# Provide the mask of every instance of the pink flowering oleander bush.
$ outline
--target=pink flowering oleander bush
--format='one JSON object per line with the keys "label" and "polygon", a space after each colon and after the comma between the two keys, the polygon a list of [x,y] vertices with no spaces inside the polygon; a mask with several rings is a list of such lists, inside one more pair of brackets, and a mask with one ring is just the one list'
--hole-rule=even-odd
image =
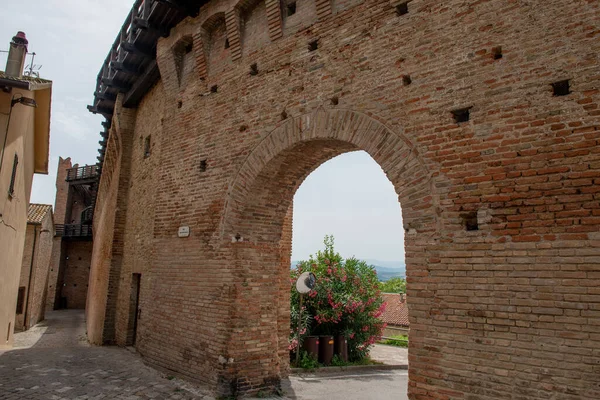
{"label": "pink flowering oleander bush", "polygon": [[350,361],[360,360],[367,356],[371,345],[380,339],[385,325],[379,318],[386,306],[381,297],[378,279],[374,268],[355,258],[343,259],[334,249],[334,237],[326,236],[324,241],[325,247],[324,251],[319,251],[308,260],[299,262],[291,272],[291,321],[290,350],[295,351],[298,344],[297,330],[298,322],[299,295],[295,287],[296,280],[301,273],[309,271],[315,274],[317,280],[315,289],[304,295],[301,334],[301,339],[309,335],[334,335],[343,334],[347,338]]}

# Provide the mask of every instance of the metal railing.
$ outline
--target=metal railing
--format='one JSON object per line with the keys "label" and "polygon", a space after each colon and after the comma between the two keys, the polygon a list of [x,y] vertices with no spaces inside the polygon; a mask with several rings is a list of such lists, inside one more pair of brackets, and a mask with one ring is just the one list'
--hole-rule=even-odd
{"label": "metal railing", "polygon": [[71,182],[71,181],[94,178],[98,176],[97,165],[87,165],[80,167],[72,168],[67,171],[67,176],[66,181]]}
{"label": "metal railing", "polygon": [[60,237],[83,238],[92,238],[92,224],[70,224],[68,225],[55,225],[55,236]]}

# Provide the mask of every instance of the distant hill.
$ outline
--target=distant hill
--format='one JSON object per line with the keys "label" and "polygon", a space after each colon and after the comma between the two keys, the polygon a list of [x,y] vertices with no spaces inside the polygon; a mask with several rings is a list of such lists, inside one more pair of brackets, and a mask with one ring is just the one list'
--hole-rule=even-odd
{"label": "distant hill", "polygon": [[406,278],[406,267],[404,262],[400,261],[384,261],[372,259],[367,259],[365,260],[369,265],[373,265],[375,268],[378,276],[381,281],[386,281],[394,277],[399,277]]}
{"label": "distant hill", "polygon": [[[368,264],[374,266],[378,276],[381,281],[386,281],[394,277],[399,277],[406,278],[406,267],[404,262],[400,261],[384,261],[372,259],[365,259],[364,261]],[[292,268],[295,267],[298,261],[292,261],[291,266]]]}

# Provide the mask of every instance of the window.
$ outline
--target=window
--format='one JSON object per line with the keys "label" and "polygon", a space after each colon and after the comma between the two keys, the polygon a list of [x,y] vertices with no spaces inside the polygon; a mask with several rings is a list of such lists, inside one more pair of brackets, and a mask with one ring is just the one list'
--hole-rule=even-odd
{"label": "window", "polygon": [[8,193],[11,198],[14,196],[14,188],[16,181],[16,177],[18,162],[18,156],[19,155],[15,154],[13,163],[13,167],[11,177],[9,188],[9,192]]}
{"label": "window", "polygon": [[24,298],[25,300],[25,293],[26,287],[19,287],[18,292],[17,304],[16,309],[16,314],[22,314],[23,312]]}

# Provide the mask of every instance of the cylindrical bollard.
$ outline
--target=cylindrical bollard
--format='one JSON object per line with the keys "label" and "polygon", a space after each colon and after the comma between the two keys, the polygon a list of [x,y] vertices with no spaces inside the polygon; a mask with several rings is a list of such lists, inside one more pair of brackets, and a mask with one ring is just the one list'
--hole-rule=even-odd
{"label": "cylindrical bollard", "polygon": [[347,340],[345,336],[343,335],[337,335],[335,338],[334,352],[342,361],[347,362],[348,362],[348,351]]}
{"label": "cylindrical bollard", "polygon": [[302,346],[303,350],[307,352],[309,356],[313,357],[314,359],[318,359],[319,353],[319,337],[317,336],[309,336],[305,338],[304,338]]}
{"label": "cylindrical bollard", "polygon": [[334,340],[333,336],[320,336],[319,341],[319,362],[325,365],[329,365],[333,357],[334,344]]}

